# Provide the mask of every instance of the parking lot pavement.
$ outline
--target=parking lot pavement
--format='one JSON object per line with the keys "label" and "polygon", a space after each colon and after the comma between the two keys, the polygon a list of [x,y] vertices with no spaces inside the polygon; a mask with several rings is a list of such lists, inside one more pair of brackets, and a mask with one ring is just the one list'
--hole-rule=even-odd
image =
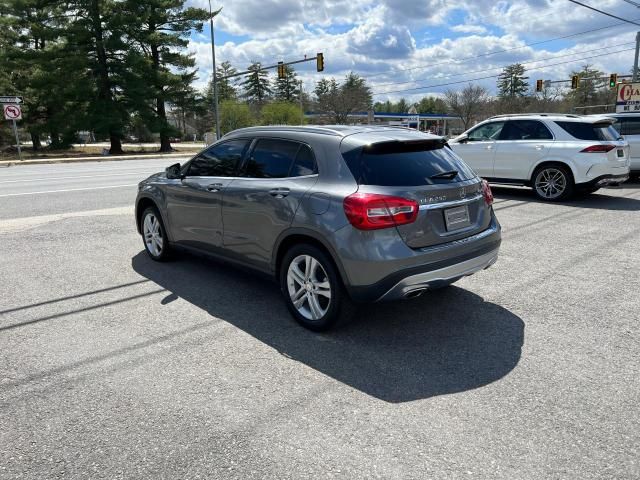
{"label": "parking lot pavement", "polygon": [[446,289],[406,302],[363,307],[350,325],[326,334],[310,333],[290,319],[275,283],[216,262],[184,254],[166,265],[152,262],[145,255],[128,209],[136,188],[124,187],[101,208],[101,191],[68,192],[64,200],[47,202],[48,193],[25,196],[24,205],[0,197],[0,286],[0,478],[371,478],[639,478],[638,449],[640,443],[638,326],[640,291],[640,184],[633,184],[562,204],[540,203],[525,189],[495,188],[496,212],[505,230],[499,263]]}

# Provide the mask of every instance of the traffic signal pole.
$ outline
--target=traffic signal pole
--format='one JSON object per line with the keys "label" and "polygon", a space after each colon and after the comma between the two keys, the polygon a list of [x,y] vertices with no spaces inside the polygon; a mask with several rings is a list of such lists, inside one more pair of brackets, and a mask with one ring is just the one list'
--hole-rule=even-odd
{"label": "traffic signal pole", "polygon": [[324,71],[324,59],[322,53],[318,53],[317,56],[312,57],[294,61],[286,62],[280,62],[276,64],[268,66],[255,70],[248,70],[229,75],[222,77],[218,77],[218,80],[222,80],[239,76],[247,75],[252,73],[255,74],[260,71],[264,71],[276,68],[281,68],[288,65],[292,65],[312,61],[316,61],[317,65],[317,71]]}

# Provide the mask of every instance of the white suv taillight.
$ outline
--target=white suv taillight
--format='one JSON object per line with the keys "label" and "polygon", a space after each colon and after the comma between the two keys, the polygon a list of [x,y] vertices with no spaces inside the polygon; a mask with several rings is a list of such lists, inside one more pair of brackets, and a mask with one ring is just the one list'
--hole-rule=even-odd
{"label": "white suv taillight", "polygon": [[387,228],[399,225],[409,224],[415,221],[418,215],[419,206],[417,201],[399,197],[385,195],[365,193],[354,193],[344,199],[343,204],[345,213],[350,223],[355,227],[362,230],[370,230]]}

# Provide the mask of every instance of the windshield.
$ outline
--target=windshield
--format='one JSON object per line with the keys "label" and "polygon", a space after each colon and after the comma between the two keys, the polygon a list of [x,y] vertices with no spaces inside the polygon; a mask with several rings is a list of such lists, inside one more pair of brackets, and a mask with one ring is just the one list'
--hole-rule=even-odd
{"label": "windshield", "polygon": [[395,186],[414,186],[457,182],[474,178],[475,174],[441,139],[415,142],[402,142],[396,141],[379,143],[354,149],[342,154],[355,179],[362,185]]}

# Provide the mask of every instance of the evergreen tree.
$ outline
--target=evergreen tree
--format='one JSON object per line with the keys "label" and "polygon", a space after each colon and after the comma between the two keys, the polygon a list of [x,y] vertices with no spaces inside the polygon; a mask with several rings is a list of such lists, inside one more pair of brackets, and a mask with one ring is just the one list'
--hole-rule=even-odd
{"label": "evergreen tree", "polygon": [[447,106],[444,100],[436,97],[431,96],[427,96],[422,98],[416,105],[417,112],[421,114],[434,113],[447,113]]}
{"label": "evergreen tree", "polygon": [[336,80],[332,78],[331,80],[323,79],[317,83],[314,91],[317,98],[317,107],[319,111],[328,115],[334,123],[341,124],[347,122],[349,113],[368,110],[371,106],[371,92],[364,79],[351,71],[345,78],[345,80],[342,84],[338,84]]}
{"label": "evergreen tree", "polygon": [[245,81],[241,84],[244,90],[244,97],[251,103],[259,105],[263,104],[268,99],[272,92],[270,83],[267,72],[263,70],[260,70],[261,66],[260,62],[254,62],[247,69],[252,72],[248,74],[247,73]]}
{"label": "evergreen tree", "polygon": [[300,94],[299,82],[294,69],[287,65],[284,66],[285,72],[285,78],[277,78],[275,86],[275,97],[278,101],[285,102],[293,102]]}
{"label": "evergreen tree", "polygon": [[504,68],[502,73],[498,76],[498,97],[502,99],[513,99],[519,97],[523,97],[527,95],[529,90],[528,78],[525,74],[525,68],[522,64],[516,63]]}
{"label": "evergreen tree", "polygon": [[[126,32],[128,36],[140,50],[147,60],[147,73],[141,67],[137,77],[148,86],[146,94],[138,98],[137,105],[143,116],[149,119],[153,131],[159,131],[161,143],[160,152],[171,151],[170,138],[175,131],[167,120],[166,103],[174,101],[182,95],[185,78],[195,78],[195,72],[189,70],[196,64],[192,55],[179,52],[186,48],[192,31],[202,32],[203,22],[210,17],[206,10],[198,8],[185,8],[185,0],[127,0],[122,7],[129,17],[136,20],[127,24]],[[144,105],[143,100],[153,101]]]}
{"label": "evergreen tree", "polygon": [[608,83],[604,72],[594,69],[590,64],[585,64],[580,71],[573,71],[570,76],[577,75],[581,78],[577,89],[569,90],[566,97],[572,107],[582,107],[590,105],[612,103],[611,97],[615,95],[608,87]]}

